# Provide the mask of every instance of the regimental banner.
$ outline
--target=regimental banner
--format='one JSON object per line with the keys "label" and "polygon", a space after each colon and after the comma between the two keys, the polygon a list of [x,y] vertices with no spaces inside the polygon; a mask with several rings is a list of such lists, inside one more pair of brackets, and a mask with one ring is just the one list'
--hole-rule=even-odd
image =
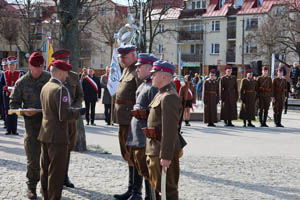
{"label": "regimental banner", "polygon": [[114,47],[113,52],[112,59],[110,67],[110,73],[108,79],[107,87],[110,94],[112,96],[117,92],[118,84],[119,80],[121,76],[121,71],[118,60],[117,49],[115,48]]}

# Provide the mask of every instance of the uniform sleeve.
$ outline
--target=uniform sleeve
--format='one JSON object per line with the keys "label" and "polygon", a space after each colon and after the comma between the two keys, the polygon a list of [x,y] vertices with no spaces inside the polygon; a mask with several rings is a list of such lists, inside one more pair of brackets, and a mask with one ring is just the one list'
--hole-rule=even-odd
{"label": "uniform sleeve", "polygon": [[158,91],[158,89],[152,86],[150,90],[149,91],[148,95],[148,99],[149,105],[151,101],[152,101],[156,95]]}
{"label": "uniform sleeve", "polygon": [[70,103],[71,100],[67,90],[66,88],[62,87],[56,96],[57,100],[57,102],[59,102],[58,108],[59,118],[60,121],[77,120],[79,117],[80,113],[78,108],[71,108]]}
{"label": "uniform sleeve", "polygon": [[242,101],[245,101],[245,98],[244,100],[245,96],[245,84],[246,80],[244,79],[243,78],[241,85],[240,92],[240,96]]}
{"label": "uniform sleeve", "polygon": [[275,97],[275,93],[276,83],[276,79],[273,79],[272,84],[272,97]]}
{"label": "uniform sleeve", "polygon": [[72,107],[76,107],[78,108],[82,106],[83,96],[83,91],[82,86],[79,80],[78,76],[77,75],[76,82],[76,89],[75,93],[74,102],[72,105]]}
{"label": "uniform sleeve", "polygon": [[235,87],[234,85],[236,97],[236,101],[238,101],[239,97],[238,86],[237,82],[237,78],[235,76],[235,83],[234,81]]}
{"label": "uniform sleeve", "polygon": [[22,106],[22,92],[20,86],[21,85],[17,83],[12,92],[10,96],[10,103],[9,101],[10,108],[15,109],[21,108]]}
{"label": "uniform sleeve", "polygon": [[206,82],[208,81],[205,81],[203,85],[203,87],[202,91],[203,89],[202,94],[203,103],[206,104],[207,104],[206,99],[205,91],[206,89]]}
{"label": "uniform sleeve", "polygon": [[225,85],[223,77],[222,79],[221,77],[220,82],[221,96],[222,101],[226,100],[224,99],[225,97],[224,98],[225,94],[224,87]]}
{"label": "uniform sleeve", "polygon": [[180,110],[181,104],[177,96],[173,95],[167,95],[161,100],[162,118],[162,134],[161,143],[160,154],[160,158],[168,160],[172,160],[174,157],[175,146],[178,139],[177,135],[178,133],[178,127],[180,114]]}

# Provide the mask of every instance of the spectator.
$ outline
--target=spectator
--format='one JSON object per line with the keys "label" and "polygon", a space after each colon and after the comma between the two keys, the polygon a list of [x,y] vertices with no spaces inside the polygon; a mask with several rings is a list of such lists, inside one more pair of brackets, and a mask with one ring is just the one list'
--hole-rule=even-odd
{"label": "spectator", "polygon": [[178,77],[176,77],[174,78],[174,82],[176,89],[176,90],[179,95],[179,91],[181,87],[180,79],[179,81]]}
{"label": "spectator", "polygon": [[[97,125],[94,123],[95,117],[95,109],[96,103],[98,100],[98,98],[101,98],[101,94],[100,81],[98,77],[94,76],[94,72],[95,73],[93,68],[89,68],[88,71],[88,76],[84,76],[86,77],[82,79],[82,86],[84,94],[84,98],[86,110],[86,118],[87,124],[88,126],[91,119],[91,125]],[[91,116],[89,113],[91,109]]]}
{"label": "spectator", "polygon": [[295,97],[296,99],[300,99],[300,77],[298,77],[298,81],[295,87]]}
{"label": "spectator", "polygon": [[195,89],[196,87],[196,86],[199,80],[198,73],[195,73],[194,76],[193,80],[192,78],[192,83]]}
{"label": "spectator", "polygon": [[202,96],[203,82],[202,77],[200,77],[198,82],[196,86],[197,100],[202,100]]}
{"label": "spectator", "polygon": [[104,105],[104,109],[105,121],[107,125],[110,125],[111,123],[111,96],[109,92],[107,87],[108,79],[110,71],[110,66],[107,66],[106,68],[106,72],[105,74],[101,76],[100,80],[100,84],[102,88],[104,88],[103,96],[102,101],[102,102]]}

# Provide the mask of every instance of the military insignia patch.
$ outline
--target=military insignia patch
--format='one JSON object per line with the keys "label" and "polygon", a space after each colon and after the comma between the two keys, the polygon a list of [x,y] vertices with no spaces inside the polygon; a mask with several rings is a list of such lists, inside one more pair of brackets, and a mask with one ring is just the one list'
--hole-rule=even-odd
{"label": "military insignia patch", "polygon": [[63,96],[62,101],[66,103],[67,101],[68,103],[68,97],[67,96]]}

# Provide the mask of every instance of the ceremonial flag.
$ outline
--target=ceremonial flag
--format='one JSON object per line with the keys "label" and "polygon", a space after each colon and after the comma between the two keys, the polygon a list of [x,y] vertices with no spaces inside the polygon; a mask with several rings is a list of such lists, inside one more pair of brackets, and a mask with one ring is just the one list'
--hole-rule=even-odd
{"label": "ceremonial flag", "polygon": [[47,67],[47,71],[50,71],[50,64],[54,59],[55,58],[51,57],[53,53],[53,48],[51,42],[50,43],[51,38],[49,36],[47,39],[47,65],[46,65]]}
{"label": "ceremonial flag", "polygon": [[108,79],[107,87],[110,94],[112,96],[117,92],[118,84],[118,82],[121,76],[121,71],[118,60],[117,49],[115,48],[114,47],[113,52],[112,59],[110,67],[110,73]]}

